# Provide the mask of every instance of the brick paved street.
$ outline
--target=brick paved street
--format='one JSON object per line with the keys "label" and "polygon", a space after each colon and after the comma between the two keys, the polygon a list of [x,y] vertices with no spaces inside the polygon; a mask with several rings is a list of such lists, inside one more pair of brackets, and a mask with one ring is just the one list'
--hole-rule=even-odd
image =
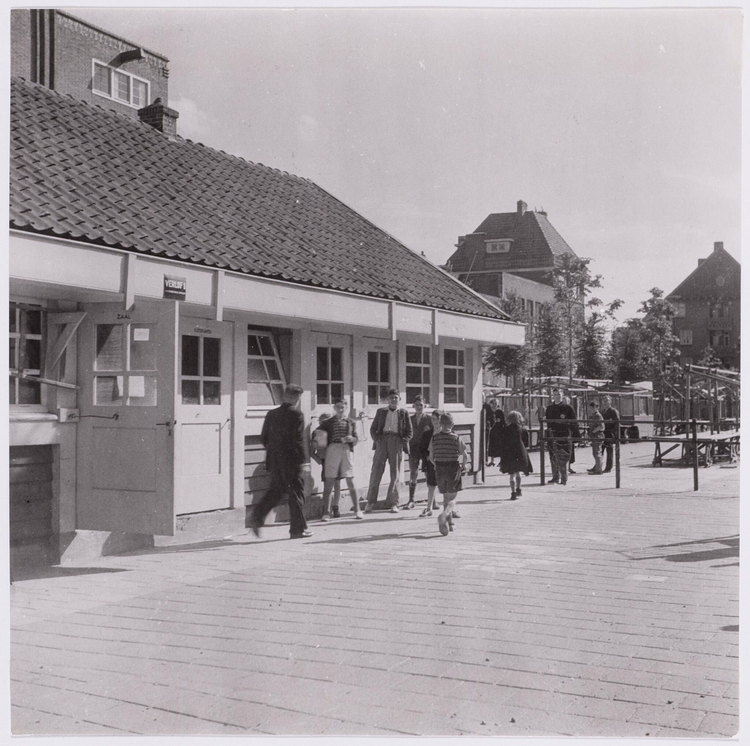
{"label": "brick paved street", "polygon": [[[526,480],[523,497],[511,503],[505,481],[497,477],[462,493],[456,532],[441,538],[434,519],[418,518],[419,510],[311,524],[313,538],[289,542],[287,525],[271,526],[260,541],[247,534],[98,560],[80,568],[53,568],[41,578],[16,579],[11,589],[12,725],[14,734],[183,734],[428,735],[733,736],[738,728],[739,468],[701,469],[701,491],[694,494],[690,469],[651,468],[649,445],[624,446],[623,488],[615,491],[613,477],[572,476],[568,486],[539,486],[538,474]],[[578,471],[590,464],[590,454],[579,453]]]}

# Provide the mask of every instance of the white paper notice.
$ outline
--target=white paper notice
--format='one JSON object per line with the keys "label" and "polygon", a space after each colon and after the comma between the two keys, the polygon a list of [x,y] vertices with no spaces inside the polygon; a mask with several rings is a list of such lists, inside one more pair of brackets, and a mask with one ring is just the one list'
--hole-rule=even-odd
{"label": "white paper notice", "polygon": [[133,328],[133,341],[149,341],[149,336],[150,328]]}
{"label": "white paper notice", "polygon": [[129,376],[129,397],[139,397],[141,398],[145,396],[145,376]]}

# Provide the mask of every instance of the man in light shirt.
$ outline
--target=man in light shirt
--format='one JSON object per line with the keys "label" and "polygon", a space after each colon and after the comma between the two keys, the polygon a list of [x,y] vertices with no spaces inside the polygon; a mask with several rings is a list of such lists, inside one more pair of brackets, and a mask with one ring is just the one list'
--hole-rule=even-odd
{"label": "man in light shirt", "polygon": [[394,513],[399,512],[398,480],[400,475],[403,453],[408,453],[409,442],[412,438],[413,430],[409,414],[406,409],[399,407],[400,394],[396,389],[390,389],[387,396],[388,406],[378,409],[370,429],[373,442],[374,455],[365,512],[371,512],[377,502],[378,492],[386,463],[390,465],[390,481],[386,497],[386,505]]}

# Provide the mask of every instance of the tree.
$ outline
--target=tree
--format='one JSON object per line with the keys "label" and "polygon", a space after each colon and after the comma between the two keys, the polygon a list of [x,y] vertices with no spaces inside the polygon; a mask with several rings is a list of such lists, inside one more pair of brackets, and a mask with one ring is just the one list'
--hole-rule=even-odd
{"label": "tree", "polygon": [[[576,355],[582,348],[584,337],[588,334],[586,345],[588,353],[592,352],[590,345],[595,341],[604,342],[606,330],[600,335],[605,319],[613,316],[615,310],[622,304],[621,300],[616,300],[597,314],[593,321],[586,319],[586,309],[600,309],[603,305],[600,299],[592,296],[587,299],[593,289],[601,288],[601,275],[593,275],[589,267],[591,259],[580,258],[565,253],[551,273],[556,309],[560,318],[560,328],[565,344],[565,359],[568,377],[571,381],[576,367]],[[594,362],[589,359],[586,364],[587,369]]]}
{"label": "tree", "polygon": [[611,376],[614,382],[621,383],[642,380],[648,378],[648,374],[644,359],[644,343],[641,319],[627,319],[623,326],[618,327],[613,330],[608,356]]}
{"label": "tree", "polygon": [[565,349],[562,344],[563,336],[558,316],[550,304],[543,304],[540,311],[535,338],[537,354],[535,369],[536,374],[540,376],[556,376],[563,375],[566,369]]}
{"label": "tree", "polygon": [[[511,376],[525,375],[529,373],[534,362],[535,356],[535,348],[527,327],[526,343],[523,347],[507,346],[496,346],[488,348],[484,356],[484,365],[490,370],[500,375]],[[511,292],[498,303],[499,307],[508,314],[511,320],[522,323],[528,323],[528,318],[517,295]]]}
{"label": "tree", "polygon": [[655,388],[661,383],[666,367],[671,364],[676,362],[679,355],[679,338],[673,334],[673,321],[677,309],[663,297],[663,291],[657,287],[650,289],[651,297],[641,304],[639,311],[644,314],[642,321],[642,336],[644,344],[644,353],[643,358],[647,370],[647,374],[654,383]]}
{"label": "tree", "polygon": [[583,378],[602,379],[608,377],[608,362],[605,356],[606,350],[606,329],[604,325],[604,315],[594,311],[583,323],[577,353],[577,374]]}
{"label": "tree", "polygon": [[698,360],[697,365],[708,367],[722,368],[723,364],[722,360],[717,355],[713,347],[709,345],[703,350],[702,357]]}

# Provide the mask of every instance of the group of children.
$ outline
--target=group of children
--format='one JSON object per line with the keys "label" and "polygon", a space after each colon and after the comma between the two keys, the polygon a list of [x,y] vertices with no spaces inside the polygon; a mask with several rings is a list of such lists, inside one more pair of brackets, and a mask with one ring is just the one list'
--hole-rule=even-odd
{"label": "group of children", "polygon": [[[431,413],[431,427],[424,427],[417,442],[411,441],[410,463],[413,467],[421,463],[428,487],[428,504],[419,517],[433,516],[436,488],[443,497],[443,508],[438,517],[438,529],[443,537],[454,530],[455,506],[457,495],[462,488],[462,477],[468,458],[466,447],[460,436],[453,432],[454,421],[450,413],[436,410]],[[342,398],[334,402],[334,415],[323,414],[319,417],[317,429],[312,432],[311,457],[321,465],[324,484],[322,521],[327,521],[340,516],[340,479],[345,478],[350,491],[355,518],[363,518],[353,478],[353,448],[357,441],[356,429],[352,420],[344,416],[346,404]],[[413,507],[413,488],[407,506]],[[416,485],[416,479],[412,468],[412,482]],[[423,407],[421,396],[419,404]]]}

